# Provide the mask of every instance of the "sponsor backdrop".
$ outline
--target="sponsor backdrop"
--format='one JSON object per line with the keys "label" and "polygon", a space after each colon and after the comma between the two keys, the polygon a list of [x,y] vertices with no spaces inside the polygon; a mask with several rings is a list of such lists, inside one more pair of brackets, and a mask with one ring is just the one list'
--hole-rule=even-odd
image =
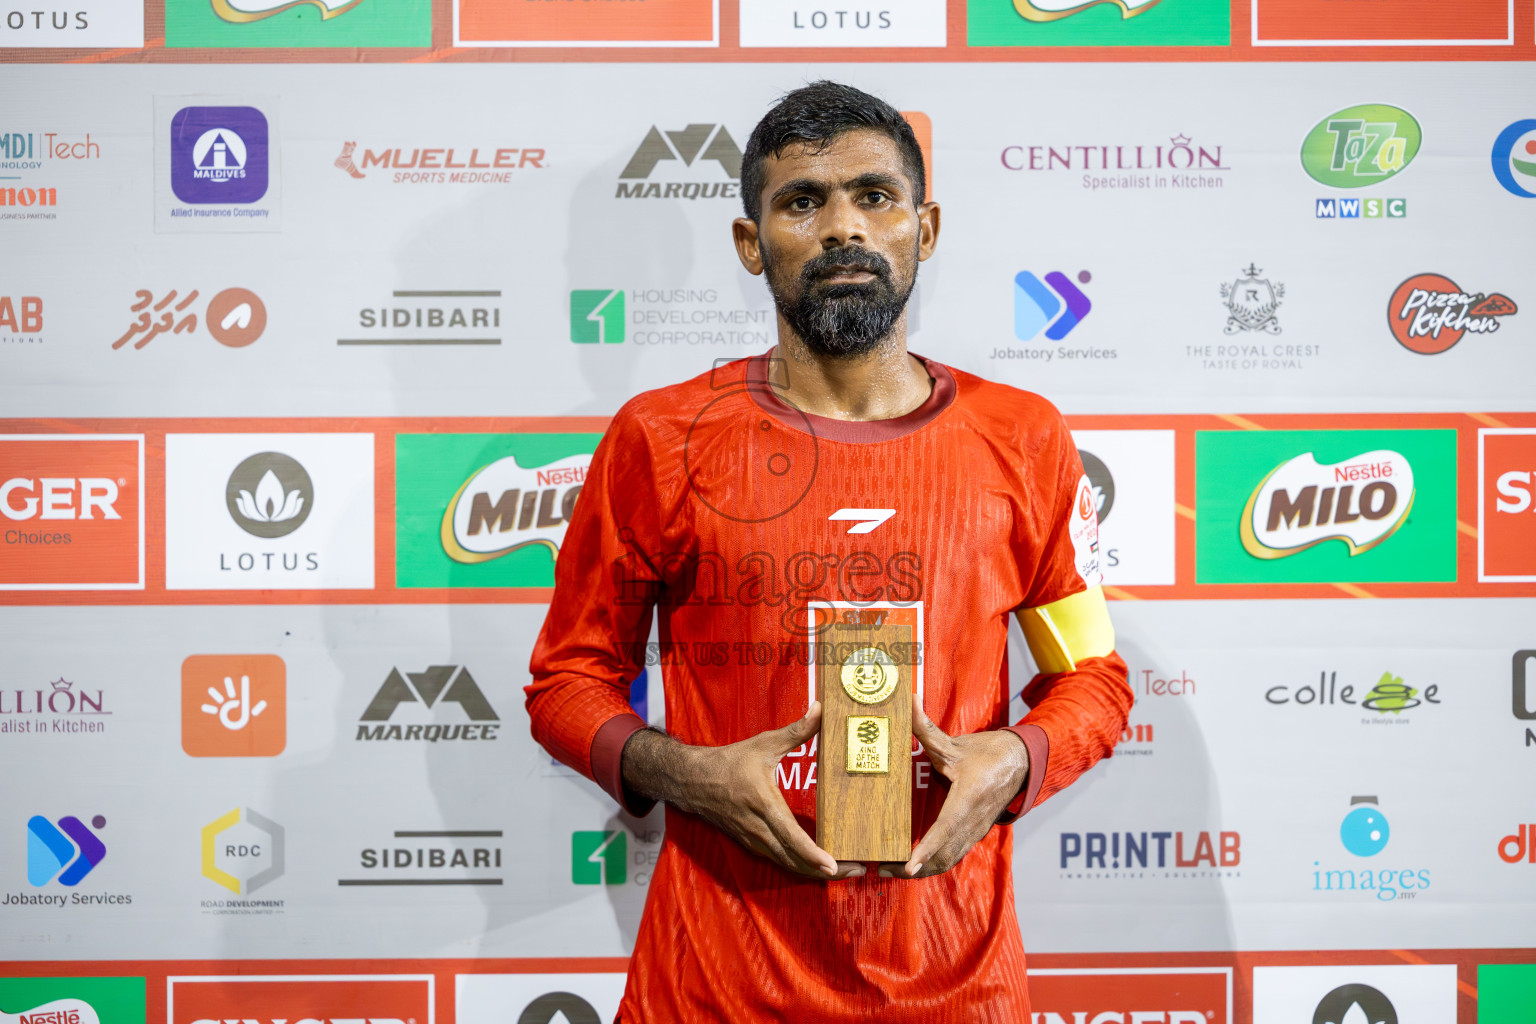
{"label": "sponsor backdrop", "polygon": [[[913,350],[1048,396],[1069,414],[1102,522],[1100,559],[1137,701],[1116,755],[1012,829],[1036,1024],[1511,1024],[1536,1016],[1536,310],[1536,14],[1530,0],[1475,0],[1432,8],[1406,0],[899,0],[841,9],[807,0],[649,0],[644,4],[511,4],[483,0],[87,0],[64,8],[0,10],[0,679],[0,1023],[113,1024],[370,1020],[375,1024],[587,1024],[612,1017],[664,830],[661,811],[635,820],[531,742],[521,691],[568,521],[608,418],[630,396],[772,345],[773,303],[729,247],[747,134],[778,92],[825,75],[877,90],[905,111],[923,144],[946,231],[913,296]],[[637,713],[665,725],[664,667],[652,663],[631,687]],[[780,786],[810,788],[814,761],[803,749],[783,759]],[[1008,675],[1018,687],[1034,670],[1016,635]]]}

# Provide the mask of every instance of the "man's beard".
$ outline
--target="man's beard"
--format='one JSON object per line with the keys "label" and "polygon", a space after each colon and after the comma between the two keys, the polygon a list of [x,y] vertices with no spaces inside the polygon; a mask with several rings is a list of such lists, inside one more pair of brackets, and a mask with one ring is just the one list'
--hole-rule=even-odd
{"label": "man's beard", "polygon": [[[888,338],[903,314],[915,281],[915,271],[903,288],[895,279],[889,260],[856,244],[818,254],[803,266],[798,281],[798,294],[790,294],[790,282],[782,280],[765,246],[762,250],[764,267],[778,312],[812,351],[825,357],[849,358],[866,354]],[[822,278],[834,270],[863,270],[874,276],[874,281],[828,285]]]}

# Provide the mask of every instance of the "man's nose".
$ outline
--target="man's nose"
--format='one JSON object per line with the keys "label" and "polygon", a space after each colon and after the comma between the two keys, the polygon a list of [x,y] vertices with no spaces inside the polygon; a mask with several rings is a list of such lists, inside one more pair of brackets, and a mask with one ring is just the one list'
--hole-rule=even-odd
{"label": "man's nose", "polygon": [[823,250],[830,250],[856,244],[863,245],[867,242],[867,225],[864,213],[850,197],[839,195],[828,201],[823,208],[820,227]]}

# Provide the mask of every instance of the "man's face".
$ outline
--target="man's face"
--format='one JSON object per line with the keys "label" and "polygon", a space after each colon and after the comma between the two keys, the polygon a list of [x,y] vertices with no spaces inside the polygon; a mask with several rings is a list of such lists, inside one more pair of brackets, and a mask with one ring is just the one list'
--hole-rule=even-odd
{"label": "man's face", "polygon": [[915,281],[918,262],[930,255],[937,235],[938,215],[936,204],[916,204],[897,143],[882,133],[861,130],[842,134],[827,144],[797,144],[766,161],[760,225],[744,219],[736,221],[737,248],[750,272],[765,272],[780,315],[811,350],[823,355],[851,357],[867,352],[889,336],[901,318]]}

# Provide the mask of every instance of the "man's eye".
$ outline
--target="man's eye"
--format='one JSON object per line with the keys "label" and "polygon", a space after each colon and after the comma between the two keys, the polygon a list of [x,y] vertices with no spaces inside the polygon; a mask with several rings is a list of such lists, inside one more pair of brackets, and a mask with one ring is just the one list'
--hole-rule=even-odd
{"label": "man's eye", "polygon": [[800,196],[792,200],[790,204],[791,209],[802,212],[810,209],[812,205],[812,200],[807,196]]}
{"label": "man's eye", "polygon": [[872,191],[866,195],[867,201],[877,204],[887,201],[890,197],[882,191]]}

